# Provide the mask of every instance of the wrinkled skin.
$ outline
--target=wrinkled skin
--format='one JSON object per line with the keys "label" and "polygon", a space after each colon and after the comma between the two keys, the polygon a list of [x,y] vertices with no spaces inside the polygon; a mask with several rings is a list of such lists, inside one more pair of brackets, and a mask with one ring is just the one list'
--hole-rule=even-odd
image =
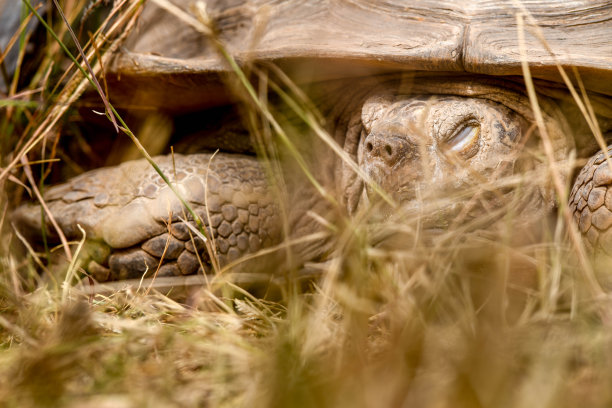
{"label": "wrinkled skin", "polygon": [[[389,192],[397,202],[407,202],[416,198],[419,191],[446,191],[460,188],[479,178],[502,177],[512,173],[514,161],[518,158],[520,151],[519,143],[524,125],[519,117],[501,105],[483,100],[441,96],[419,97],[375,96],[367,100],[362,109],[362,120],[364,131],[358,154],[360,166],[385,190]],[[372,198],[376,194],[367,186],[368,197]]]}
{"label": "wrinkled skin", "polygon": [[[515,176],[542,173],[534,154],[541,150],[538,138],[533,136],[528,119],[502,103],[486,99],[445,95],[411,95],[375,94],[366,98],[359,112],[359,120],[362,125],[360,133],[356,136],[355,159],[375,183],[391,196],[398,208],[419,218],[423,228],[446,228],[476,219],[480,220],[477,228],[485,228],[511,210],[527,223],[550,211],[553,205],[551,188],[545,180],[534,179],[525,184]],[[379,204],[380,210],[376,213],[384,217],[398,213],[382,201],[374,185],[357,181],[347,183],[349,211],[357,209]],[[564,132],[557,132],[558,145],[563,149]],[[515,188],[521,184],[520,194],[515,194]],[[502,102],[505,94],[500,92]]]}

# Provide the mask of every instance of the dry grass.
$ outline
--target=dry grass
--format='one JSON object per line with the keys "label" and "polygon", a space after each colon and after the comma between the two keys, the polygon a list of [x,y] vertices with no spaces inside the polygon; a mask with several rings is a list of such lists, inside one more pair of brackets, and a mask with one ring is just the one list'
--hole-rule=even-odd
{"label": "dry grass", "polygon": [[[28,184],[31,190],[43,190],[56,149],[52,135],[88,84],[82,73],[66,67],[66,61],[53,41],[32,81],[0,100],[0,127],[3,133],[1,180],[5,191],[0,207],[4,238],[0,262],[0,407],[137,407],[262,406],[295,407],[349,406],[460,407],[604,407],[612,404],[612,333],[606,319],[609,299],[595,289],[583,266],[573,261],[575,253],[563,234],[564,212],[550,225],[548,220],[518,230],[513,201],[488,216],[500,220],[496,231],[487,233],[461,225],[433,237],[422,230],[421,221],[431,215],[421,212],[400,213],[389,223],[375,223],[361,213],[330,228],[336,244],[320,278],[306,291],[298,290],[291,280],[279,280],[282,295],[274,301],[259,300],[235,286],[230,274],[214,286],[196,285],[188,289],[188,303],[178,303],[144,283],[106,288],[70,285],[77,264],[71,263],[57,282],[41,278],[35,264],[40,253],[20,254],[10,250],[17,240],[7,215],[27,183],[19,164],[40,172],[34,174],[40,182]],[[234,64],[256,118],[275,132],[312,182],[317,181],[292,145],[289,131]],[[280,73],[261,80],[276,90],[313,133],[332,145],[310,103]],[[104,43],[95,35],[98,46],[83,48],[96,74],[118,43]],[[106,30],[131,26],[138,1],[114,2],[121,14]],[[459,196],[439,198],[440,204],[488,194],[494,187],[482,185]],[[70,22],[87,2],[67,0],[62,3]],[[501,181],[520,189],[537,177],[524,175]],[[78,260],[78,243],[66,243],[66,253]],[[66,39],[64,25],[59,21],[50,27]],[[196,14],[189,24],[206,24],[205,18]],[[42,160],[36,164],[23,159],[27,153]],[[568,186],[557,184],[558,194],[563,197]],[[518,239],[538,233],[539,240]],[[329,196],[323,186],[316,186],[323,196]]]}

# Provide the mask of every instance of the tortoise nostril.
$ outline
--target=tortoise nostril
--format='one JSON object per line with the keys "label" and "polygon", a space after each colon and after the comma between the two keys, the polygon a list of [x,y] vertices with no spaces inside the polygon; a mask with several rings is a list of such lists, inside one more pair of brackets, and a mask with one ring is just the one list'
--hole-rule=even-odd
{"label": "tortoise nostril", "polygon": [[397,135],[381,133],[374,133],[369,135],[368,135],[362,147],[365,155],[366,160],[373,161],[381,161],[387,166],[395,166],[405,152],[408,153],[410,149],[410,145],[406,139],[401,135]]}

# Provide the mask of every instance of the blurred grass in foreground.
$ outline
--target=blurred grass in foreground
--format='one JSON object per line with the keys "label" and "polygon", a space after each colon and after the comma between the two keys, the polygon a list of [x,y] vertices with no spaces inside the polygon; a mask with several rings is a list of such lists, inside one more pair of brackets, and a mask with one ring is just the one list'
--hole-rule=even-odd
{"label": "blurred grass in foreground", "polygon": [[[326,272],[311,291],[290,295],[276,303],[245,296],[220,295],[234,291],[230,283],[215,294],[202,287],[191,291],[188,304],[181,304],[159,293],[129,287],[91,296],[40,280],[31,257],[10,252],[9,245],[17,239],[6,215],[13,204],[21,171],[13,171],[13,179],[3,178],[2,215],[4,236],[0,261],[0,405],[12,407],[64,406],[69,407],[166,407],[170,406],[343,407],[540,407],[609,406],[612,402],[612,332],[598,314],[606,300],[593,300],[578,268],[571,263],[560,236],[550,237],[536,246],[518,247],[509,244],[511,235],[493,238],[451,230],[437,241],[419,235],[418,219],[409,219],[401,236],[410,244],[399,248],[371,244],[380,234],[397,233],[397,225],[373,225],[357,220],[337,228],[338,247],[326,265]],[[28,141],[50,132],[50,122],[61,120],[86,81],[75,74],[62,89],[53,92],[47,78],[66,62],[50,40],[38,73],[20,90],[25,99],[0,108],[3,133],[2,167],[7,169]],[[519,257],[538,273],[525,278],[534,284],[525,284],[520,276],[509,276],[512,262]],[[62,4],[71,22],[88,2],[67,0]],[[40,160],[54,159],[49,144],[40,147]],[[304,112],[317,134],[316,112]],[[266,106],[257,107],[267,120],[274,120]],[[46,165],[41,167],[40,180],[48,173]],[[64,27],[59,20],[54,27],[61,33]]]}

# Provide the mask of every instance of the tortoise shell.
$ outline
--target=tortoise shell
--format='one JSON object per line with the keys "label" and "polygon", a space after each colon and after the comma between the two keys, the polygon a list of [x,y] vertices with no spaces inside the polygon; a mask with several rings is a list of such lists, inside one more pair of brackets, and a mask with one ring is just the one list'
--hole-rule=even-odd
{"label": "tortoise shell", "polygon": [[[339,77],[370,75],[383,72],[402,70],[457,72],[503,76],[522,75],[521,61],[527,61],[534,78],[563,83],[558,67],[575,68],[586,88],[607,96],[612,95],[612,41],[612,4],[604,0],[514,2],[495,0],[462,1],[418,0],[407,3],[401,0],[371,1],[290,0],[281,2],[269,0],[207,1],[207,10],[218,37],[238,61],[274,61],[300,83]],[[160,6],[163,2],[148,2],[137,29],[133,31],[113,65],[111,75],[117,102],[144,107],[160,107],[171,110],[200,109],[225,103],[228,97],[223,90],[223,75],[230,70],[208,38],[175,14]],[[174,0],[173,4],[193,19],[188,0]]]}

